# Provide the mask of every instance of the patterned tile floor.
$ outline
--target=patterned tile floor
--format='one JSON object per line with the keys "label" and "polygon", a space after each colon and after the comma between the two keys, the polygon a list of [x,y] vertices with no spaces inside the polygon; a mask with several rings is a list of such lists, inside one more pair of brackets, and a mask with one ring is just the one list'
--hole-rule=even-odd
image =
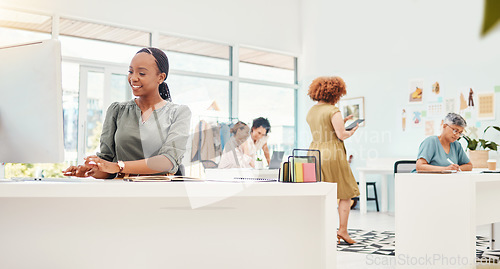
{"label": "patterned tile floor", "polygon": [[[380,231],[357,229],[349,229],[349,233],[352,239],[356,241],[357,243],[350,245],[346,243],[342,240],[337,246],[338,251],[366,254],[373,254],[395,256],[395,233],[392,231]],[[477,236],[476,245],[476,252],[477,260],[483,262],[490,262],[498,263],[500,259],[500,250],[491,250],[489,247],[489,238],[481,236]]]}

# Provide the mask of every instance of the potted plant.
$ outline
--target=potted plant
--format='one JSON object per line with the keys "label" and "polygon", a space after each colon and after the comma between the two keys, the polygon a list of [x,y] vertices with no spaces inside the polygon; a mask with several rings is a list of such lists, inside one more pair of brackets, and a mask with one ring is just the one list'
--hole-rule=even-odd
{"label": "potted plant", "polygon": [[487,168],[487,161],[489,157],[489,150],[497,151],[498,147],[498,144],[492,141],[486,140],[484,139],[484,135],[489,128],[491,127],[496,130],[500,132],[500,127],[496,126],[488,126],[483,132],[483,139],[474,139],[469,136],[465,135],[461,136],[467,141],[467,147],[469,151],[469,157],[472,163],[474,168]]}
{"label": "potted plant", "polygon": [[257,157],[255,165],[255,169],[263,169],[264,165],[263,163],[263,159],[258,157]]}

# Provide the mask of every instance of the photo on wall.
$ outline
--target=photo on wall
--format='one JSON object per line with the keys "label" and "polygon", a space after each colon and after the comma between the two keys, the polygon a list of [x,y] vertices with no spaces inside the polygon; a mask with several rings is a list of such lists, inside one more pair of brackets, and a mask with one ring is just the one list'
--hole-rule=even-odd
{"label": "photo on wall", "polygon": [[439,83],[437,81],[433,83],[431,87],[431,91],[430,92],[426,92],[425,97],[426,95],[426,101],[429,102],[436,102],[440,103],[443,102],[443,99],[441,87]]}
{"label": "photo on wall", "polygon": [[407,116],[406,108],[402,108],[402,114],[401,112],[402,118],[402,122],[401,120],[402,125],[402,129],[403,133],[405,130],[406,132]]}
{"label": "photo on wall", "polygon": [[457,111],[455,109],[455,99],[453,98],[447,98],[449,99],[445,99],[445,113],[456,113]]}
{"label": "photo on wall", "polygon": [[411,123],[412,127],[421,127],[423,126],[422,119],[424,117],[423,112],[420,107],[411,111]]}
{"label": "photo on wall", "polygon": [[482,93],[478,94],[478,115],[477,113],[478,119],[485,120],[495,120],[495,95],[492,91],[491,93]]}
{"label": "photo on wall", "polygon": [[[353,115],[353,118],[346,122],[346,126],[358,119],[365,119],[364,106],[364,97],[357,97],[355,98],[349,98],[341,99],[339,103],[339,108],[344,118],[350,115]],[[360,127],[365,125],[366,120],[360,124],[359,125]]]}
{"label": "photo on wall", "polygon": [[423,79],[414,79],[409,81],[409,102],[412,103],[422,103],[423,99],[422,100],[423,95],[424,81]]}

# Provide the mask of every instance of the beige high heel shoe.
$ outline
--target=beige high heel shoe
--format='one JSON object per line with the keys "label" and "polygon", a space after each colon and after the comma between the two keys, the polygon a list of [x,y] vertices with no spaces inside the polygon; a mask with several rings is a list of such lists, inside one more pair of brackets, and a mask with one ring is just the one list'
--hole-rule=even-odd
{"label": "beige high heel shoe", "polygon": [[350,239],[347,239],[342,236],[338,234],[337,233],[338,244],[340,244],[341,240],[341,239],[345,241],[348,244],[353,244],[357,242],[353,240],[349,238]]}

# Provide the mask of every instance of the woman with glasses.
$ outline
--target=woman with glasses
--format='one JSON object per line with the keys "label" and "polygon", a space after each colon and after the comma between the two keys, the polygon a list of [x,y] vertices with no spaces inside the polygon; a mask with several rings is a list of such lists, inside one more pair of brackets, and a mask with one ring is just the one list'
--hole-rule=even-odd
{"label": "woman with glasses", "polygon": [[455,113],[449,113],[444,119],[440,136],[431,136],[425,139],[420,146],[416,166],[416,171],[442,171],[447,170],[464,171],[468,171],[472,170],[472,164],[466,155],[461,145],[457,140],[459,139],[467,125],[465,120],[459,115]]}

